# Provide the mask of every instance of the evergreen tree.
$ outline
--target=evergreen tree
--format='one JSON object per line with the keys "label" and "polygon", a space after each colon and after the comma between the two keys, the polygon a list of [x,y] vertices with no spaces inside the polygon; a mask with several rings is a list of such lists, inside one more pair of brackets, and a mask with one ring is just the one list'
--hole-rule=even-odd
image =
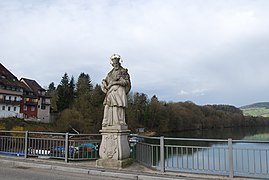
{"label": "evergreen tree", "polygon": [[57,105],[58,97],[58,93],[54,84],[54,82],[53,82],[49,84],[48,90],[48,94],[51,98],[51,104],[50,108],[51,112],[57,112]]}
{"label": "evergreen tree", "polygon": [[101,86],[97,84],[96,85],[91,94],[91,98],[90,98],[91,100],[90,101],[92,106],[96,107],[103,108],[103,102],[105,97],[105,93],[101,90]]}
{"label": "evergreen tree", "polygon": [[101,86],[97,84],[91,93],[90,102],[90,109],[92,120],[92,132],[98,132],[98,131],[101,127],[101,125],[103,117],[103,102],[105,97],[105,93],[101,90]]}
{"label": "evergreen tree", "polygon": [[48,92],[50,92],[56,90],[56,88],[54,84],[54,82],[51,82],[48,87]]}
{"label": "evergreen tree", "polygon": [[150,124],[149,128],[151,129],[155,129],[159,128],[158,110],[160,109],[160,103],[156,95],[154,95],[151,99],[150,101],[149,108],[150,119],[149,126]]}
{"label": "evergreen tree", "polygon": [[143,126],[147,123],[147,119],[146,118],[148,117],[146,113],[147,113],[147,109],[148,101],[147,95],[143,93],[135,93],[134,98],[134,103],[137,119],[138,123]]}
{"label": "evergreen tree", "polygon": [[93,84],[92,86],[91,80],[89,75],[84,73],[81,73],[78,78],[78,80],[76,86],[76,96],[77,94],[76,101],[76,106],[77,110],[81,112],[83,116],[85,116],[87,115],[87,111],[90,107],[90,95],[92,90]]}
{"label": "evergreen tree", "polygon": [[73,107],[74,102],[75,98],[75,84],[74,77],[72,76],[70,81],[69,84],[69,108]]}
{"label": "evergreen tree", "polygon": [[58,97],[57,106],[59,112],[64,111],[62,110],[66,109],[70,107],[70,93],[69,82],[69,78],[66,72],[63,77],[61,81],[57,88],[58,93]]}

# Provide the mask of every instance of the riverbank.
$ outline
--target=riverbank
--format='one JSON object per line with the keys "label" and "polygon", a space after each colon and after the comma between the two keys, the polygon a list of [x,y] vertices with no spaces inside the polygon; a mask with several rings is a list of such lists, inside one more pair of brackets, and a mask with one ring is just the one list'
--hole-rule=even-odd
{"label": "riverbank", "polygon": [[254,127],[246,127],[226,128],[218,128],[210,129],[196,130],[188,131],[172,132],[168,132],[160,134],[160,135],[168,137],[172,137],[191,138],[201,138],[208,139],[206,138],[213,139],[226,139],[231,138],[235,140],[239,140],[243,139],[250,140],[268,140],[269,134],[269,126],[256,126],[258,127],[252,126]]}

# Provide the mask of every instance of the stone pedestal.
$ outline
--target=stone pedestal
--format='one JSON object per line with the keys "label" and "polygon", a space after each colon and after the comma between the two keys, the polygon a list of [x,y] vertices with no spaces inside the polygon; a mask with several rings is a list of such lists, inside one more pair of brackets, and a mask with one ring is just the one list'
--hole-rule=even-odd
{"label": "stone pedestal", "polygon": [[132,164],[133,160],[132,158],[128,158],[128,159],[121,160],[107,159],[100,159],[96,161],[96,166],[101,167],[113,168],[120,169],[124,168],[131,164]]}
{"label": "stone pedestal", "polygon": [[129,158],[130,154],[130,149],[128,141],[128,137],[130,130],[128,130],[128,126],[126,125],[116,125],[112,126],[104,127],[100,131],[102,135],[102,139],[99,151],[100,159],[96,161],[96,165],[100,167],[111,167],[120,169],[121,168],[125,167],[132,162]]}

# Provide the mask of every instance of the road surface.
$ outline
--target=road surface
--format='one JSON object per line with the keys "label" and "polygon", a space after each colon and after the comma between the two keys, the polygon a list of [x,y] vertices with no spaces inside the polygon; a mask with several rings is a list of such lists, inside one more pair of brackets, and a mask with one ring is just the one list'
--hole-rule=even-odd
{"label": "road surface", "polygon": [[125,180],[122,178],[117,178],[100,176],[96,176],[85,174],[71,173],[62,171],[33,168],[23,167],[11,167],[0,164],[0,179],[3,180]]}

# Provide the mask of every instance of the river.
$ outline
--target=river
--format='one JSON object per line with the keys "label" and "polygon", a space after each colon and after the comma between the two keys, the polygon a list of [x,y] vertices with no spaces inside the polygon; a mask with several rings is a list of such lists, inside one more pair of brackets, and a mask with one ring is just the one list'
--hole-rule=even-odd
{"label": "river", "polygon": [[226,139],[231,138],[234,140],[269,140],[269,127],[245,127],[243,128],[227,128],[217,129],[199,130],[191,131],[177,132],[163,133],[162,135],[166,137],[185,138],[190,138],[211,139]]}
{"label": "river", "polygon": [[[240,176],[268,178],[269,166],[269,127],[250,127],[246,128],[230,128],[216,129],[202,130],[179,132],[167,133],[161,134],[166,137],[181,138],[193,138],[189,140],[174,140],[170,139],[165,141],[166,146],[167,144],[165,159],[165,165],[167,170],[189,172],[201,172],[205,171],[214,172],[220,171],[218,174],[227,174],[229,169],[229,154],[227,141],[223,142],[213,140],[216,139],[228,140],[228,138],[232,138],[234,140],[232,144],[233,151],[233,158],[234,174]],[[213,141],[199,140],[195,139],[211,139]]]}

